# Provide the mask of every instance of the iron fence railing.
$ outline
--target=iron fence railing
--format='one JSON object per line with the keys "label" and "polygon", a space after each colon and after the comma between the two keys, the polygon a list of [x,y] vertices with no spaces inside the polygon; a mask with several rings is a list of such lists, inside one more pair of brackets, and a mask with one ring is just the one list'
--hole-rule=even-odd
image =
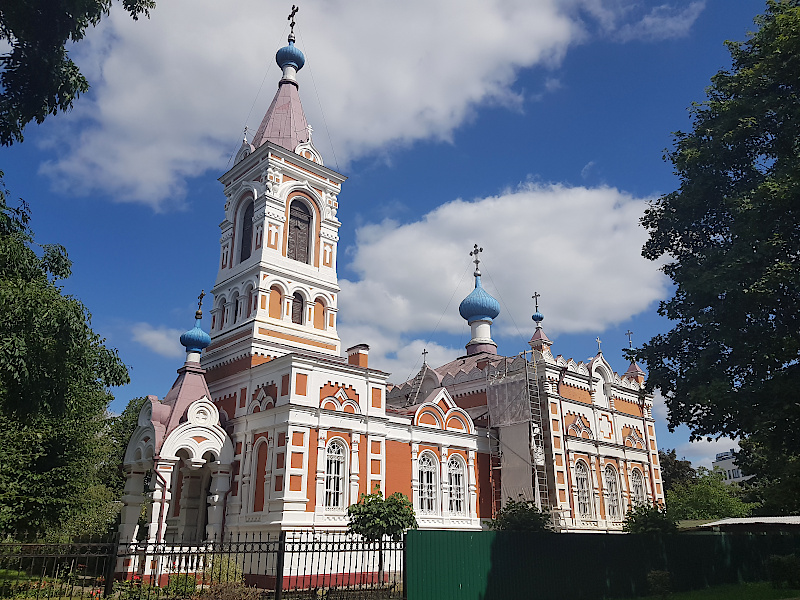
{"label": "iron fence railing", "polygon": [[386,539],[375,543],[345,532],[287,531],[273,534],[248,532],[230,535],[219,541],[120,544],[115,542],[76,544],[36,544],[0,543],[0,598],[66,599],[111,596],[120,600],[158,600],[174,598],[205,598],[209,600],[254,600],[308,598],[333,600],[340,598],[403,598],[404,542]]}

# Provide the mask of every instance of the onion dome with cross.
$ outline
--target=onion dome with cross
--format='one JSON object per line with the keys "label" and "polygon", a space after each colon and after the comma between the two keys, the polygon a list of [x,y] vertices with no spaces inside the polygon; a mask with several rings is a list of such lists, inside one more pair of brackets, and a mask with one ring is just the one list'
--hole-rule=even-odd
{"label": "onion dome with cross", "polygon": [[288,45],[279,49],[276,54],[276,62],[283,72],[283,79],[294,81],[296,72],[303,68],[305,61],[304,55],[300,49],[296,47],[294,43],[296,39],[294,33],[295,20],[294,19],[295,15],[298,11],[297,7],[293,6],[289,16],[290,24],[290,33],[288,37]]}
{"label": "onion dome with cross", "polygon": [[468,355],[484,352],[496,354],[496,345],[491,338],[490,327],[492,322],[500,314],[500,306],[497,300],[484,290],[481,284],[481,274],[479,268],[480,261],[477,255],[484,250],[476,244],[470,253],[475,263],[475,286],[473,290],[459,305],[459,313],[471,326],[471,340],[466,346]]}
{"label": "onion dome with cross", "polygon": [[195,315],[195,326],[181,335],[180,342],[186,349],[187,355],[187,361],[199,361],[199,356],[203,349],[210,345],[211,341],[210,335],[202,329],[201,325],[202,317],[202,300],[205,294],[202,290],[199,298],[198,309]]}

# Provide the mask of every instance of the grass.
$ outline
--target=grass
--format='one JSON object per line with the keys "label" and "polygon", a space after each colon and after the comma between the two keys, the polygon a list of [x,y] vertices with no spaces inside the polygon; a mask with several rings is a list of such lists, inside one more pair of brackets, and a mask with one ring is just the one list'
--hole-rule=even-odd
{"label": "grass", "polygon": [[[670,600],[761,600],[800,599],[800,590],[782,589],[774,589],[769,582],[761,582],[757,583],[746,583],[738,585],[727,585],[686,592],[676,592],[666,596]],[[660,600],[661,596],[648,596],[640,600]]]}

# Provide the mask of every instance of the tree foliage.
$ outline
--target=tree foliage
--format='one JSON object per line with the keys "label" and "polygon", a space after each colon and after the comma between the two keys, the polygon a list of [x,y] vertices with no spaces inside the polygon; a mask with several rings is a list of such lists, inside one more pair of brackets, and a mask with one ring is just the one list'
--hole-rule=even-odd
{"label": "tree foliage", "polygon": [[759,436],[752,436],[739,441],[740,449],[736,454],[736,461],[742,473],[755,476],[741,484],[743,500],[757,504],[752,514],[761,515],[800,515],[800,455],[797,451],[781,456],[775,456],[768,445],[759,441]]}
{"label": "tree foliage", "polygon": [[674,296],[661,304],[658,312],[676,323],[669,332],[657,336],[630,354],[648,366],[650,388],[662,389],[669,411],[670,428],[686,422],[694,439],[706,436],[750,436],[773,458],[797,454],[800,443],[800,281],[800,112],[800,10],[798,1],[769,1],[764,14],[756,18],[757,30],[744,42],[726,42],[732,57],[732,67],[713,76],[706,101],[691,106],[692,131],[675,133],[673,150],[666,154],[680,180],[680,188],[652,202],[641,221],[650,233],[642,254],[652,260],[666,259],[663,269],[676,285]]}
{"label": "tree foliage", "polygon": [[[67,43],[82,40],[90,26],[96,26],[109,12],[112,0],[5,0],[0,7],[0,43],[4,41],[10,45],[9,52],[0,56],[0,143],[6,146],[23,139],[22,130],[31,121],[42,122],[49,115],[70,109],[75,99],[89,89],[89,84],[68,54]],[[155,4],[154,0],[122,0],[123,8],[136,20],[141,15],[147,16]]]}
{"label": "tree foliage", "polygon": [[664,491],[666,493],[676,485],[693,482],[697,474],[690,461],[683,459],[678,459],[676,453],[676,449],[658,450],[659,461]]}
{"label": "tree foliage", "polygon": [[361,494],[358,503],[348,506],[349,530],[371,541],[380,541],[384,536],[388,536],[395,540],[399,540],[407,529],[416,529],[417,525],[412,504],[406,496],[397,491],[384,499],[382,492],[376,489],[372,494]]}
{"label": "tree foliage", "polygon": [[101,338],[91,330],[89,312],[77,299],[63,294],[59,281],[69,276],[71,264],[64,249],[59,246],[36,246],[30,229],[28,206],[8,207],[0,172],[0,466],[0,532],[35,537],[65,523],[104,492],[83,493],[97,482],[97,466],[103,456],[102,432],[106,426],[105,411],[112,397],[106,387],[128,383],[128,373],[115,352],[105,347]]}
{"label": "tree foliage", "polygon": [[485,522],[491,530],[505,531],[544,532],[553,530],[552,518],[550,513],[539,509],[533,500],[526,500],[521,496],[516,500],[508,498],[505,504],[491,521]]}
{"label": "tree foliage", "polygon": [[749,516],[754,508],[754,504],[743,501],[738,485],[734,484],[728,485],[724,483],[722,473],[710,471],[703,467],[699,467],[697,477],[693,480],[677,484],[666,493],[666,503],[671,515],[677,520],[696,519],[717,519]]}
{"label": "tree foliage", "polygon": [[624,522],[623,529],[625,532],[637,534],[664,534],[675,533],[677,530],[677,523],[675,517],[663,506],[643,503],[629,508]]}

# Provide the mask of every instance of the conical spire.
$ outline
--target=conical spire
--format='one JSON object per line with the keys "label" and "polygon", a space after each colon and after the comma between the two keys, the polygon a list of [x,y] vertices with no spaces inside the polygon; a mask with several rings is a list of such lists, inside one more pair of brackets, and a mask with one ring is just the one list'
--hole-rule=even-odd
{"label": "conical spire", "polygon": [[294,26],[294,14],[298,11],[294,6],[289,18],[291,22],[291,32],[288,37],[288,45],[278,50],[276,54],[276,61],[282,72],[277,92],[258,129],[252,142],[256,149],[268,141],[292,151],[300,144],[309,141],[309,129],[299,96],[296,74],[305,65],[305,56],[295,45]]}

